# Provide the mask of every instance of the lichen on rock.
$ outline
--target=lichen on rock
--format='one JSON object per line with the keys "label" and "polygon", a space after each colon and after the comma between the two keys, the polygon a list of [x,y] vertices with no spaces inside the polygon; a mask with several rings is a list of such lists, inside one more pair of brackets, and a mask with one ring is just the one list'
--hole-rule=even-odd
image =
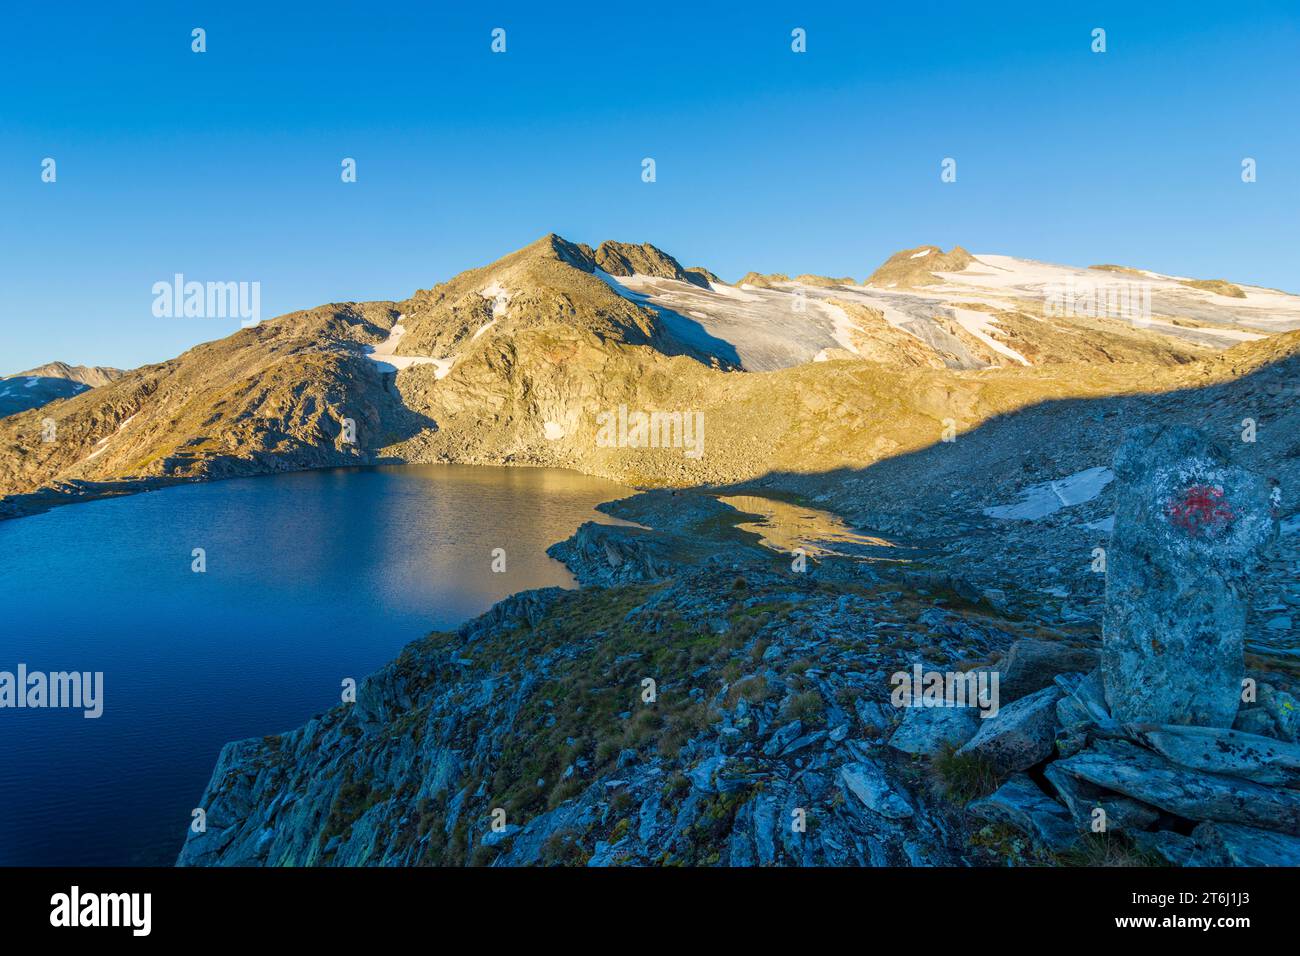
{"label": "lichen on rock", "polygon": [[1111,713],[1122,722],[1232,727],[1240,703],[1249,576],[1277,531],[1267,479],[1230,462],[1201,432],[1189,426],[1153,427],[1135,429],[1117,454],[1114,468],[1119,484],[1115,525],[1108,554],[1106,601],[1103,625],[1102,672]]}

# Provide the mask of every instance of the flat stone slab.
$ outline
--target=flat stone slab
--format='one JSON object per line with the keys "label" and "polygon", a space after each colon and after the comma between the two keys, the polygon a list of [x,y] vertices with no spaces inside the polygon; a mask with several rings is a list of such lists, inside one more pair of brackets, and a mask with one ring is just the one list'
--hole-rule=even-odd
{"label": "flat stone slab", "polygon": [[1286,785],[1300,780],[1300,745],[1264,736],[1220,728],[1172,725],[1159,727],[1125,727],[1126,731],[1135,739],[1177,764],[1192,769],[1246,778],[1258,783]]}
{"label": "flat stone slab", "polygon": [[947,744],[959,748],[975,735],[984,721],[980,718],[978,709],[974,707],[934,707],[912,706],[902,708],[903,720],[888,740],[890,747],[905,753],[933,757],[942,751]]}
{"label": "flat stone slab", "polygon": [[1201,823],[1191,834],[1198,848],[1197,861],[1200,865],[1215,866],[1275,866],[1300,867],[1300,837],[1239,825],[1220,822]]}
{"label": "flat stone slab", "polygon": [[1124,741],[1098,741],[1093,747],[1074,756],[1056,762],[1056,768],[1105,789],[1112,790],[1192,820],[1232,822],[1292,834],[1300,834],[1300,792],[1259,784],[1246,780],[1179,767],[1158,755]]}
{"label": "flat stone slab", "polygon": [[[1158,810],[1131,798],[1105,790],[1060,769],[1057,762],[1049,764],[1043,773],[1056,790],[1059,799],[1065,803],[1077,830],[1084,833],[1096,832],[1141,831],[1152,825],[1161,816]],[[1097,817],[1096,813],[1099,809],[1104,812],[1104,829],[1096,829]]]}

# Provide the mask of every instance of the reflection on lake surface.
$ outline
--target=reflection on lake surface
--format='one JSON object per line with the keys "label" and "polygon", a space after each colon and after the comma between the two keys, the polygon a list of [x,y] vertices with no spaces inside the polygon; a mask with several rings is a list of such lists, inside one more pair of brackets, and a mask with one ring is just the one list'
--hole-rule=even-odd
{"label": "reflection on lake surface", "polygon": [[[546,586],[574,586],[566,569],[543,552],[587,520],[613,521],[593,511],[594,504],[630,493],[615,483],[562,470],[429,465],[317,471],[173,487],[150,493],[65,507],[0,525],[0,670],[104,672],[104,714],[94,721],[73,710],[0,709],[0,865],[172,864],[223,742],[285,731],[337,703],[343,678],[361,678],[394,657],[406,643],[432,630],[452,628],[515,591]],[[491,571],[494,548],[505,548],[506,572]],[[194,549],[204,549],[206,573],[192,571]]]}
{"label": "reflection on lake surface", "polygon": [[832,513],[771,498],[745,495],[719,496],[719,500],[743,512],[760,516],[762,520],[739,524],[742,529],[759,534],[763,545],[787,553],[799,547],[813,557],[836,555],[895,561],[908,560],[913,556],[911,549],[901,547],[886,539],[856,531]]}

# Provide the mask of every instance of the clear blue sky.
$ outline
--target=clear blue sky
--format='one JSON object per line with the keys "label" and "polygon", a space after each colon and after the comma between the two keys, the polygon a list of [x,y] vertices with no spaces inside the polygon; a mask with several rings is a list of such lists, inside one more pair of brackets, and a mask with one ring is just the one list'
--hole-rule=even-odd
{"label": "clear blue sky", "polygon": [[[1102,261],[1300,289],[1300,5],[1288,2],[876,4],[716,3],[547,4],[539,15],[522,4],[262,3],[9,4],[0,22],[0,374],[52,359],[134,367],[235,330],[228,320],[154,318],[151,285],[179,271],[198,281],[260,281],[263,317],[331,301],[403,297],[554,231],[578,241],[647,241],[733,280],[748,270],[864,276],[893,251],[927,242],[1083,265]],[[808,53],[790,53],[791,28],[808,30]],[[358,183],[340,183],[342,157],[358,160]],[[506,28],[508,53],[490,53],[490,30]],[[940,183],[939,162],[957,158],[958,182]],[[205,27],[209,52],[191,53],[190,30]],[[1240,182],[1244,156],[1258,160],[1258,183]],[[57,159],[58,183],[40,182],[40,161]],[[1108,53],[1090,52],[1092,28],[1106,28]],[[641,183],[640,161],[656,158],[658,182]]]}

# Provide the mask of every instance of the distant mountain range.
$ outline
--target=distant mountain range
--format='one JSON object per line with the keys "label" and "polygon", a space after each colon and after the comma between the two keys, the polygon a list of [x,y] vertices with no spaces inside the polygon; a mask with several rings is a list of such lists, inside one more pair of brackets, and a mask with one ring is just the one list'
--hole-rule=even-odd
{"label": "distant mountain range", "polygon": [[[1194,280],[1112,265],[1083,269],[925,245],[898,252],[862,283],[818,276],[750,275],[731,286],[703,267],[687,268],[655,246],[605,242],[594,248],[551,234],[516,252],[400,301],[331,304],[288,314],[130,372],[51,365],[0,381],[0,400],[16,403],[0,423],[0,512],[12,515],[57,503],[171,482],[337,465],[442,461],[562,466],[642,485],[734,484],[776,472],[809,473],[863,465],[933,444],[946,428],[960,431],[1040,399],[1167,391],[1190,381],[1220,380],[1254,355],[1294,354],[1300,322],[1300,296],[1222,280]],[[658,447],[613,447],[598,440],[599,415],[621,409],[700,413],[707,424],[705,451],[696,459]]]}
{"label": "distant mountain range", "polygon": [[0,379],[0,417],[39,407],[56,400],[73,396],[94,387],[107,384],[121,377],[125,372],[116,368],[83,366],[70,366],[62,362],[56,361]]}

